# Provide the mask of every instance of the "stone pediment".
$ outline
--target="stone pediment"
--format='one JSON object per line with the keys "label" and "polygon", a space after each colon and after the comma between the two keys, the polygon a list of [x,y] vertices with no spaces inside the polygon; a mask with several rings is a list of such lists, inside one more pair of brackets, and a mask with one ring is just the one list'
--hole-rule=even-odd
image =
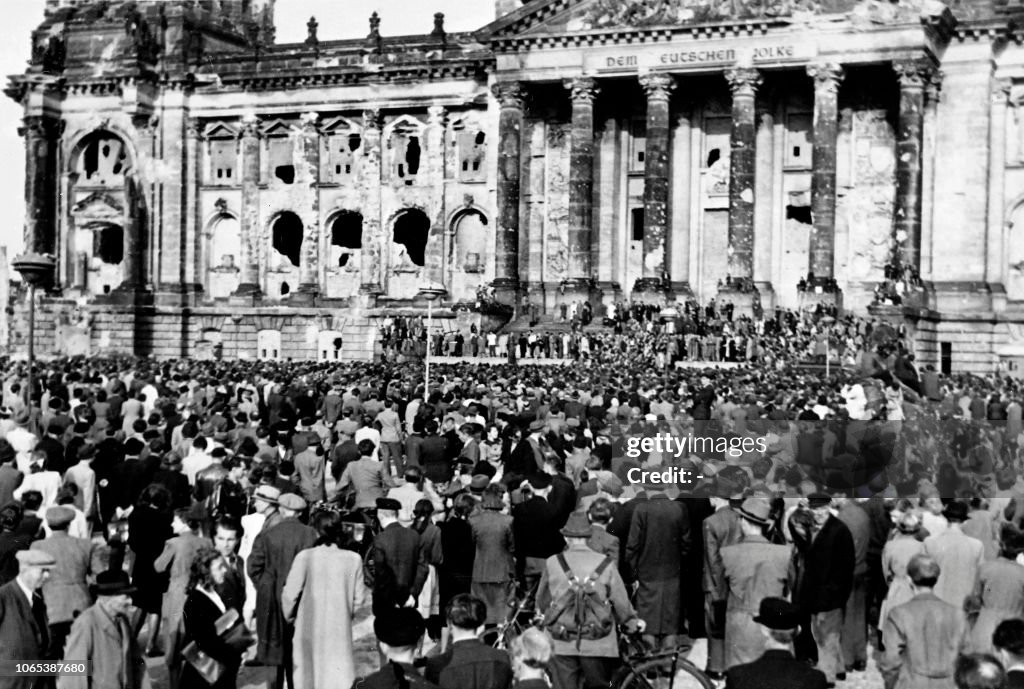
{"label": "stone pediment", "polygon": [[110,221],[121,222],[124,217],[124,206],[118,199],[108,193],[100,192],[95,192],[75,204],[71,210],[71,214],[77,219],[89,221]]}
{"label": "stone pediment", "polygon": [[[488,27],[493,38],[505,39],[536,34],[557,34],[595,31],[599,32],[654,28],[665,28],[737,22],[781,20],[806,20],[818,15],[856,15],[859,6],[871,4],[873,0],[533,0],[514,12],[498,20]],[[886,4],[893,5],[890,13],[898,16],[889,17],[879,23],[897,23],[901,20],[915,21],[923,14],[935,14],[934,5],[945,7],[936,0],[900,0]]]}

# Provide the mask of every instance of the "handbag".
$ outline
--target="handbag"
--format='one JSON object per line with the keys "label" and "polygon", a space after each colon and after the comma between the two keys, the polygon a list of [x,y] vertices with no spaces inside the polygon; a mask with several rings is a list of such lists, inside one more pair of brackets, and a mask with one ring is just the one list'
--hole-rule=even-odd
{"label": "handbag", "polygon": [[[194,640],[183,648],[182,655],[185,661],[193,667],[208,684],[213,685],[217,683],[224,673],[226,669],[225,665],[211,657],[199,648]],[[240,616],[236,609],[229,609],[215,623],[216,634],[229,643],[234,639],[242,639],[248,632],[240,622]]]}

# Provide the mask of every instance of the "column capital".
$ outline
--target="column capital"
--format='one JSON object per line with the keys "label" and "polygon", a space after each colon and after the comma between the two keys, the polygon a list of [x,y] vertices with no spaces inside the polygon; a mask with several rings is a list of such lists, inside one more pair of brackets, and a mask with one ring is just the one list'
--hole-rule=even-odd
{"label": "column capital", "polygon": [[198,118],[192,117],[188,117],[185,121],[185,133],[187,138],[201,141],[205,139],[202,129],[202,124]]}
{"label": "column capital", "polygon": [[923,59],[908,59],[893,61],[893,68],[897,76],[901,89],[906,90],[910,89],[923,90],[938,71],[931,61]]}
{"label": "column capital", "polygon": [[19,136],[23,136],[32,135],[41,138],[51,139],[59,137],[63,131],[64,127],[63,121],[43,116],[34,115],[23,117],[22,124],[18,129]]}
{"label": "column capital", "polygon": [[647,74],[639,77],[639,82],[647,97],[648,101],[667,101],[677,85],[673,76],[668,74]]}
{"label": "column capital", "polygon": [[381,110],[376,108],[370,108],[362,111],[362,116],[364,129],[381,129],[382,115]]}
{"label": "column capital", "polygon": [[320,114],[316,112],[308,112],[300,115],[300,122],[303,130],[308,133],[315,130],[320,117]]}
{"label": "column capital", "polygon": [[517,81],[511,81],[507,82],[498,82],[492,85],[492,93],[499,102],[502,108],[512,108],[522,110],[525,106],[526,92],[522,83]]}
{"label": "column capital", "polygon": [[725,72],[725,77],[728,82],[731,91],[734,97],[739,96],[743,96],[754,97],[763,80],[758,70],[750,67],[736,67]]}
{"label": "column capital", "polygon": [[806,69],[809,76],[814,80],[816,92],[822,90],[828,93],[833,94],[837,93],[840,85],[845,76],[845,72],[842,66],[836,63],[821,62],[817,63],[809,64]]}
{"label": "column capital", "polygon": [[239,138],[244,139],[255,139],[260,137],[260,123],[259,118],[252,114],[248,114],[243,117],[240,123]]}
{"label": "column capital", "polygon": [[447,120],[448,109],[443,106],[430,106],[427,108],[428,120],[428,126],[443,127]]}
{"label": "column capital", "polygon": [[592,105],[597,96],[600,92],[600,88],[595,79],[588,77],[580,77],[564,81],[565,88],[570,91],[570,98],[574,104],[579,103],[585,105]]}

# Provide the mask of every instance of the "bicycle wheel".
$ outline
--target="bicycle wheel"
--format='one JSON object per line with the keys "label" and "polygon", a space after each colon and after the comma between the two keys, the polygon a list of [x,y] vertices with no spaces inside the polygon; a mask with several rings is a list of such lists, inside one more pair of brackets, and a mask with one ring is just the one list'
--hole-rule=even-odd
{"label": "bicycle wheel", "polygon": [[695,666],[681,658],[674,660],[672,656],[647,659],[635,664],[627,664],[613,679],[610,685],[613,689],[715,689],[715,684]]}

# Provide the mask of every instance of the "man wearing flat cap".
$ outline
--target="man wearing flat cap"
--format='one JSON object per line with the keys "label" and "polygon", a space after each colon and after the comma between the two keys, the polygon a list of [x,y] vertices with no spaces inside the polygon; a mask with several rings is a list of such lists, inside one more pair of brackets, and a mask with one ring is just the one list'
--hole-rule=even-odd
{"label": "man wearing flat cap", "polygon": [[91,602],[88,586],[88,576],[98,570],[100,562],[94,563],[95,549],[89,539],[70,537],[68,531],[75,516],[74,510],[65,506],[55,506],[46,510],[46,520],[51,533],[46,539],[34,541],[30,548],[50,555],[56,563],[42,589],[45,601],[51,641],[49,657],[56,659],[63,657],[64,643],[76,616],[87,608]]}
{"label": "man wearing flat cap", "polygon": [[765,637],[752,616],[764,599],[785,597],[791,589],[795,574],[792,564],[792,546],[771,544],[764,536],[764,529],[770,524],[771,510],[769,499],[761,497],[747,497],[737,509],[742,535],[740,542],[721,549],[722,573],[727,594],[724,621],[719,619],[725,631],[725,668],[729,669],[759,659],[764,651]]}
{"label": "man wearing flat cap", "polygon": [[396,608],[414,606],[427,579],[429,568],[425,551],[421,548],[419,535],[415,530],[402,526],[398,519],[402,503],[392,498],[377,498],[376,503],[377,517],[382,529],[379,535],[374,539],[372,547],[373,578],[372,585],[373,611],[375,615],[385,614]]}
{"label": "man wearing flat cap", "polygon": [[423,678],[413,664],[416,652],[426,629],[426,624],[419,612],[412,608],[396,608],[377,615],[374,621],[374,631],[387,662],[378,671],[356,681],[351,689],[438,689],[438,687]]}
{"label": "man wearing flat cap", "polygon": [[63,676],[58,679],[57,689],[88,689],[101,687],[113,689],[137,689],[142,686],[146,673],[146,664],[139,648],[130,618],[132,607],[131,595],[135,590],[124,571],[110,570],[99,574],[93,590],[97,601],[76,618],[68,638],[66,658],[70,661],[86,661],[89,666],[89,676]]}
{"label": "man wearing flat cap", "polygon": [[[46,659],[49,645],[49,632],[45,605],[40,592],[42,587],[56,563],[55,559],[47,553],[37,550],[29,549],[18,551],[16,556],[20,573],[14,579],[0,587],[0,664],[8,668],[13,661],[39,660]],[[32,689],[39,685],[36,677],[0,677],[0,685],[5,689]]]}
{"label": "man wearing flat cap", "polygon": [[726,689],[790,689],[796,687],[803,689],[826,689],[828,684],[824,674],[795,659],[792,652],[793,642],[797,634],[800,616],[796,608],[782,597],[767,597],[760,602],[757,615],[753,620],[765,638],[763,643],[764,653],[754,661],[733,667],[726,674]]}
{"label": "man wearing flat cap", "polygon": [[725,669],[725,629],[717,623],[725,618],[724,609],[728,596],[721,555],[722,549],[739,542],[743,534],[737,509],[741,506],[746,481],[733,478],[724,470],[714,477],[713,491],[710,500],[715,512],[704,520],[702,526],[704,550],[703,589],[705,596],[705,623],[708,639],[708,658],[706,672],[712,679],[719,680],[723,678]]}
{"label": "man wearing flat cap", "polygon": [[802,579],[793,599],[807,615],[811,615],[811,630],[818,652],[818,669],[824,672],[830,684],[845,678],[845,665],[841,644],[841,635],[844,611],[852,590],[855,565],[855,549],[852,535],[848,527],[831,513],[832,499],[828,493],[815,492],[807,496],[812,525],[811,541],[803,554]]}
{"label": "man wearing flat cap", "polygon": [[285,493],[278,500],[278,511],[282,519],[276,524],[263,530],[256,538],[247,561],[247,571],[256,589],[256,613],[258,641],[257,658],[265,667],[269,689],[281,689],[287,676],[288,685],[292,686],[291,676],[292,664],[291,654],[292,632],[285,620],[281,600],[282,591],[293,561],[300,551],[313,547],[317,537],[316,532],[297,519],[306,508],[306,501],[297,494]]}

